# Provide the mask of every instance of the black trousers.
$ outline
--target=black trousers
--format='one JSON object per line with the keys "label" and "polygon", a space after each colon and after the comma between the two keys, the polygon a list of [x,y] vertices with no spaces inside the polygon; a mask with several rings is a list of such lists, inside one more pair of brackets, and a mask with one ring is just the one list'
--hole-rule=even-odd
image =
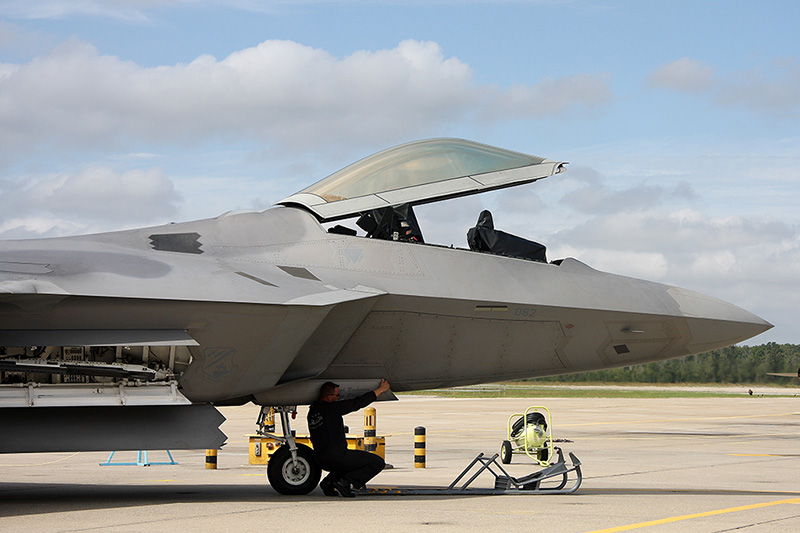
{"label": "black trousers", "polygon": [[317,460],[321,468],[330,472],[326,478],[333,482],[343,479],[347,481],[356,488],[363,488],[367,482],[384,469],[386,463],[380,456],[366,451],[347,449],[344,453],[328,454],[317,454]]}

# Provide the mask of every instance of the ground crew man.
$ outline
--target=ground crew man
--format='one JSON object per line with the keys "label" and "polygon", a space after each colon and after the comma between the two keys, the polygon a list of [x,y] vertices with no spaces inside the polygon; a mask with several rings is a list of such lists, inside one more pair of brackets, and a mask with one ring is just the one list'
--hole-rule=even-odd
{"label": "ground crew man", "polygon": [[339,385],[328,381],[321,386],[319,399],[311,404],[307,418],[310,435],[318,465],[323,469],[330,472],[319,484],[326,496],[334,496],[355,497],[355,490],[366,488],[365,484],[385,467],[385,461],[378,455],[365,451],[348,449],[343,420],[343,415],[356,411],[375,401],[380,394],[389,390],[391,385],[383,378],[378,388],[353,399],[339,400]]}

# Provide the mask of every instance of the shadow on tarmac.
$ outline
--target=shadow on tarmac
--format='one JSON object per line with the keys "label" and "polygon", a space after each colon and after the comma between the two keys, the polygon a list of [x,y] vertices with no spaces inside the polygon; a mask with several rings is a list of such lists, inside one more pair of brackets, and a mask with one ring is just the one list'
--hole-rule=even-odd
{"label": "shadow on tarmac", "polygon": [[[257,503],[286,501],[286,497],[277,493],[268,486],[245,486],[238,484],[223,485],[181,484],[103,485],[88,484],[0,483],[0,516],[16,516],[44,514],[68,511],[94,510],[183,503],[203,503],[248,502]],[[303,497],[291,497],[292,501],[317,500],[313,494]]]}
{"label": "shadow on tarmac", "polygon": [[[0,517],[35,515],[73,511],[120,509],[131,507],[193,503],[249,503],[294,504],[308,502],[330,501],[318,489],[306,496],[288,496],[280,495],[267,485],[259,486],[232,484],[161,484],[119,485],[28,483],[0,483]],[[567,495],[552,495],[538,494],[539,497],[581,499],[586,497],[632,495],[689,496],[694,495],[788,497],[797,497],[798,492],[784,491],[712,490],[693,489],[687,490],[661,489],[589,488]],[[457,499],[475,497],[469,494],[449,495],[435,495],[402,495],[403,500]],[[385,498],[392,495],[360,495],[355,500],[335,499],[339,501],[357,501],[361,499]],[[526,497],[525,493],[505,496]],[[415,487],[407,486],[395,486],[399,489]]]}

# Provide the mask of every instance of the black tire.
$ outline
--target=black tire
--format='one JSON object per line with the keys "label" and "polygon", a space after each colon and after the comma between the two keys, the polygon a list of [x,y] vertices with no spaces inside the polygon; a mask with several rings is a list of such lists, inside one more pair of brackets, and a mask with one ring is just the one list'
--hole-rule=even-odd
{"label": "black tire", "polygon": [[549,456],[549,448],[546,447],[539,450],[538,449],[537,455],[537,459],[540,461],[547,461]]}
{"label": "black tire", "polygon": [[517,438],[522,432],[525,425],[538,425],[542,426],[542,429],[546,431],[547,427],[546,419],[542,413],[535,411],[527,414],[525,418],[521,417],[516,420],[512,426],[511,438]]}
{"label": "black tire", "polygon": [[510,464],[512,460],[512,449],[510,441],[504,440],[501,446],[501,451],[500,456],[502,464]]}
{"label": "black tire", "polygon": [[297,448],[297,465],[292,460],[292,456],[288,446],[284,445],[274,452],[269,460],[267,468],[267,477],[272,488],[282,495],[304,495],[309,493],[318,485],[321,475],[321,471],[314,458],[313,450],[307,446],[298,443]]}

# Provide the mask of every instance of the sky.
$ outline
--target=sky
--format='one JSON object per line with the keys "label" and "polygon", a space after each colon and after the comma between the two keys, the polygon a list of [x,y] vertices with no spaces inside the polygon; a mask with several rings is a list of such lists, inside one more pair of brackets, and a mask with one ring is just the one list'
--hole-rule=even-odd
{"label": "sky", "polygon": [[744,344],[800,343],[800,43],[797,33],[800,2],[763,1],[519,0],[476,1],[468,0],[0,0],[0,239],[39,238],[106,231],[212,217],[231,210],[262,210],[362,157],[398,144],[435,136],[464,138],[569,163],[567,172],[521,187],[420,207],[416,212],[427,242],[466,247],[466,234],[483,208],[492,209],[496,227],[548,245],[548,258],[574,257],[598,269],[688,288],[726,300],[768,319],[776,327]]}

